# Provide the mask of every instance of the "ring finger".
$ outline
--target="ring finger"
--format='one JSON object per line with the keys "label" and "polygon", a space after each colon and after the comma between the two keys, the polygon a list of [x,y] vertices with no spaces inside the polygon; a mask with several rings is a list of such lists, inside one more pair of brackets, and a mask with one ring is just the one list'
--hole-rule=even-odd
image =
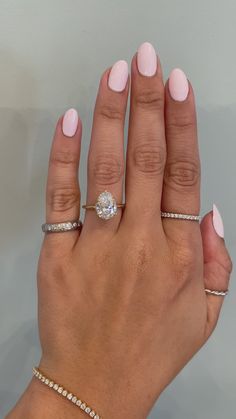
{"label": "ring finger", "polygon": [[[167,158],[164,177],[162,200],[162,211],[198,215],[200,210],[200,164],[197,135],[197,129],[195,105],[193,90],[184,73],[179,69],[174,69],[166,85],[165,94],[165,118],[166,130]],[[197,239],[201,236],[199,226],[195,221],[163,219],[163,224],[165,232],[170,238],[179,240],[180,236],[184,238],[193,238],[192,234],[195,230]]]}
{"label": "ring finger", "polygon": [[[106,70],[101,79],[95,107],[90,147],[88,157],[88,172],[87,205],[94,205],[99,195],[106,190],[112,193],[117,203],[121,203],[122,199],[124,166],[124,125],[128,94],[128,64],[124,61],[119,61],[110,69]],[[95,210],[88,209],[85,216],[83,232],[92,231],[116,231],[120,220],[121,213],[121,209],[118,209],[118,213],[112,219],[106,220],[98,217]]]}

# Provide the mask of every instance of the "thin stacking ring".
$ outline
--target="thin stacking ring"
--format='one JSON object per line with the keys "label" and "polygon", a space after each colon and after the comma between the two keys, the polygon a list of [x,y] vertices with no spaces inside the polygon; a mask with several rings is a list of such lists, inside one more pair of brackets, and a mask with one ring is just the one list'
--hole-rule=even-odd
{"label": "thin stacking ring", "polygon": [[219,291],[215,290],[205,289],[205,291],[208,295],[209,294],[217,296],[223,296],[223,297],[227,295],[228,295],[229,290],[228,292],[228,290],[224,291]]}
{"label": "thin stacking ring", "polygon": [[184,214],[180,213],[164,212],[161,211],[161,217],[164,218],[180,219],[192,221],[198,221],[198,223],[201,219],[201,217],[200,215]]}
{"label": "thin stacking ring", "polygon": [[57,223],[46,223],[42,224],[42,231],[46,233],[47,232],[52,233],[59,232],[63,232],[75,230],[77,229],[80,230],[82,229],[82,224],[81,220],[75,220],[73,221],[68,221]]}

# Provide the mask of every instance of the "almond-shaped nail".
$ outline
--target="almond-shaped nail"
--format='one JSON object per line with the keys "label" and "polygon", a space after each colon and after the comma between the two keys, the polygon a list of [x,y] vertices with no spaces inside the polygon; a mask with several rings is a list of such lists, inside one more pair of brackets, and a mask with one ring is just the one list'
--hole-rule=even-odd
{"label": "almond-shaped nail", "polygon": [[213,225],[216,232],[221,238],[224,238],[224,227],[222,218],[220,213],[218,209],[214,203],[213,205]]}
{"label": "almond-shaped nail", "polygon": [[141,44],[138,50],[137,57],[137,64],[139,72],[143,75],[148,77],[152,76],[156,73],[157,69],[157,55],[155,50],[152,44],[148,42],[143,42],[145,43]]}
{"label": "almond-shaped nail", "polygon": [[127,62],[123,60],[120,60],[115,63],[111,69],[109,76],[108,82],[109,88],[116,92],[122,92],[125,88],[127,83],[129,71]]}
{"label": "almond-shaped nail", "polygon": [[72,137],[75,135],[78,125],[78,114],[76,110],[72,108],[65,112],[63,119],[62,128],[64,135],[68,137]]}
{"label": "almond-shaped nail", "polygon": [[188,80],[184,72],[180,69],[177,68],[173,70],[172,71],[169,78],[169,91],[171,96],[174,100],[182,102],[182,101],[186,100],[187,97],[189,92],[189,85]]}

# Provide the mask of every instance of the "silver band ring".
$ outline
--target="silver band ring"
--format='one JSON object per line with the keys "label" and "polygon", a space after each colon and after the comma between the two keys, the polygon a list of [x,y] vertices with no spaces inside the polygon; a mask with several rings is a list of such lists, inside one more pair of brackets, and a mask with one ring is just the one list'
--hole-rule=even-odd
{"label": "silver band ring", "polygon": [[185,214],[179,213],[165,212],[161,211],[161,217],[164,218],[181,219],[193,221],[199,221],[201,220],[201,216],[199,215]]}
{"label": "silver band ring", "polygon": [[46,223],[42,224],[42,231],[46,233],[47,232],[52,233],[59,232],[63,232],[75,230],[79,229],[80,231],[82,228],[82,222],[79,220],[75,220],[73,221],[69,221],[57,223]]}
{"label": "silver band ring", "polygon": [[228,292],[228,290],[224,291],[219,291],[215,290],[205,289],[205,291],[208,295],[209,294],[217,296],[224,296],[228,295],[229,290]]}

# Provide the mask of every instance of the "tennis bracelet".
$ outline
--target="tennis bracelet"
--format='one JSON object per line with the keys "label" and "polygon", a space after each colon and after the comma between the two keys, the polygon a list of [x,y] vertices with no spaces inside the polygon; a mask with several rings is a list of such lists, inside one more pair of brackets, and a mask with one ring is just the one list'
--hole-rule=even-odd
{"label": "tennis bracelet", "polygon": [[76,396],[71,392],[67,390],[59,384],[54,382],[50,378],[45,376],[45,374],[36,367],[35,368],[34,366],[33,371],[34,376],[38,379],[44,384],[71,402],[89,416],[94,419],[102,419],[102,418],[95,410],[90,407],[83,401]]}

